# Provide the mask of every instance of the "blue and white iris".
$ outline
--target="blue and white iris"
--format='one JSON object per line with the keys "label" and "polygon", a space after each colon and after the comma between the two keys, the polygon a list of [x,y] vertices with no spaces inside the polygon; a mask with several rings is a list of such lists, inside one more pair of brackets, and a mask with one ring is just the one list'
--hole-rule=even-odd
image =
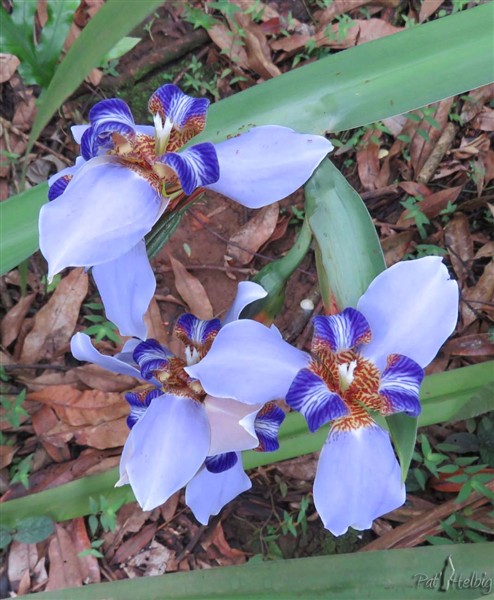
{"label": "blue and white iris", "polygon": [[143,509],[149,510],[163,503],[178,490],[186,485],[186,501],[200,522],[206,524],[210,516],[217,514],[226,503],[252,486],[243,469],[239,451],[256,448],[261,451],[272,451],[278,448],[277,432],[284,417],[284,412],[273,403],[245,403],[223,395],[216,397],[205,392],[200,380],[188,375],[186,365],[199,364],[208,351],[221,326],[228,329],[246,305],[267,295],[262,287],[252,282],[239,283],[238,295],[222,323],[217,319],[202,321],[189,314],[180,317],[175,327],[175,334],[184,342],[186,349],[186,360],[175,356],[155,340],[138,341],[133,339],[125,345],[122,353],[113,357],[102,355],[93,347],[87,334],[79,333],[72,338],[71,351],[77,359],[91,361],[111,371],[140,378],[151,385],[125,394],[131,408],[127,423],[131,430],[124,447],[120,463],[120,479],[117,485],[130,484],[137,499]]}
{"label": "blue and white iris", "polygon": [[315,318],[311,357],[285,343],[276,331],[249,320],[240,320],[221,330],[214,340],[211,349],[202,361],[186,369],[191,376],[199,378],[205,391],[218,397],[223,395],[243,402],[260,403],[278,398],[281,390],[288,404],[303,414],[312,432],[331,421],[330,433],[321,452],[314,486],[315,505],[326,528],[336,535],[342,535],[350,527],[362,530],[370,527],[374,519],[402,505],[405,500],[405,488],[401,479],[401,472],[388,433],[374,421],[369,410],[386,415],[402,412],[415,416],[420,413],[419,392],[424,368],[434,357],[455,326],[458,312],[458,288],[439,257],[427,257],[418,260],[398,263],[379,275],[360,299],[356,309],[349,308],[337,315]]}
{"label": "blue and white iris", "polygon": [[96,104],[89,113],[90,125],[72,127],[74,136],[81,147],[81,155],[73,166],[50,178],[49,203],[42,207],[39,220],[40,248],[49,265],[48,279],[68,266],[91,267],[109,319],[114,321],[123,335],[147,337],[143,316],[155,289],[155,279],[149,264],[143,239],[166,209],[171,210],[185,198],[204,188],[212,189],[250,208],[259,208],[286,197],[306,181],[333,146],[322,136],[299,134],[288,128],[276,126],[255,127],[246,133],[217,144],[206,142],[183,148],[186,143],[204,128],[209,101],[186,96],[176,86],[169,84],[161,87],[150,97],[149,106],[155,126],[137,125],[127,104],[119,99],[104,100]]}

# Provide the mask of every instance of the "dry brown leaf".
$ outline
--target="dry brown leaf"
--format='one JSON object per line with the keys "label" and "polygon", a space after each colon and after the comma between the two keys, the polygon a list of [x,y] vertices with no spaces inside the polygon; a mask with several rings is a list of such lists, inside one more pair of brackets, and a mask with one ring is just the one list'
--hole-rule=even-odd
{"label": "dry brown leaf", "polygon": [[[430,219],[437,217],[443,209],[447,207],[449,203],[454,203],[460,194],[464,186],[458,186],[451,188],[447,188],[438,192],[427,195],[420,203],[420,210]],[[397,221],[397,226],[402,227],[412,226],[415,222],[414,219],[408,216],[409,211],[405,210]]]}
{"label": "dry brown leaf", "polygon": [[484,106],[481,110],[479,114],[472,120],[472,126],[479,130],[491,132],[494,131],[494,110],[488,107]]}
{"label": "dry brown leaf", "polygon": [[494,84],[489,84],[489,85],[481,87],[469,93],[464,102],[460,116],[462,123],[467,123],[473,119],[482,109],[484,105],[489,103],[494,97]]}
{"label": "dry brown leaf", "polygon": [[477,319],[477,313],[485,312],[490,313],[494,313],[494,260],[491,260],[485,267],[482,275],[474,286],[463,291],[463,300],[461,308],[463,327],[466,328]]}
{"label": "dry brown leaf", "polygon": [[137,534],[130,537],[122,544],[120,546],[116,552],[111,562],[113,564],[119,564],[123,562],[127,559],[137,554],[152,541],[157,529],[158,525],[155,521],[143,527]]}
{"label": "dry brown leaf", "polygon": [[236,548],[232,548],[226,540],[221,522],[218,522],[216,526],[212,532],[201,544],[205,550],[207,550],[208,557],[213,558],[222,566],[243,564],[246,560],[245,552]]}
{"label": "dry brown leaf", "polygon": [[64,278],[60,282],[47,304],[40,309],[36,315],[33,328],[25,338],[20,359],[20,363],[32,364],[44,359],[50,359],[60,354],[68,349],[70,339],[76,327],[81,305],[87,294],[88,288],[88,276],[81,267],[73,270]]}
{"label": "dry brown leaf", "polygon": [[6,467],[11,464],[14,455],[17,450],[14,446],[6,445],[0,445],[0,469]]}
{"label": "dry brown leaf", "polygon": [[238,41],[227,26],[222,24],[217,24],[207,30],[208,34],[212,40],[228,57],[234,64],[245,69],[249,69],[247,54],[243,46],[236,44],[235,41]]}
{"label": "dry brown leaf", "polygon": [[169,335],[163,323],[159,306],[154,296],[145,315],[145,323],[147,327],[148,338],[156,339],[163,345],[168,346],[169,339]]}
{"label": "dry brown leaf", "polygon": [[470,226],[467,217],[462,213],[456,213],[452,220],[448,223],[444,230],[444,238],[446,249],[448,250],[453,268],[460,282],[463,284],[470,271],[471,265],[473,258],[473,242],[470,231]]}
{"label": "dry brown leaf", "polygon": [[11,54],[0,53],[0,83],[3,83],[9,81],[19,65],[20,61],[17,57]]}
{"label": "dry brown leaf", "polygon": [[477,252],[474,257],[474,259],[482,258],[487,257],[493,257],[494,255],[494,241],[490,241],[483,245]]}
{"label": "dry brown leaf", "polygon": [[427,0],[422,3],[420,7],[419,16],[419,23],[421,23],[427,19],[437,11],[444,2],[446,0]]}
{"label": "dry brown leaf", "polygon": [[[356,155],[359,177],[363,187],[367,191],[375,190],[377,187],[376,181],[380,172],[379,149],[379,145],[376,144],[369,138],[365,146],[358,150]],[[376,132],[372,131],[370,135],[374,135]]]}
{"label": "dry brown leaf", "polygon": [[48,584],[47,582],[46,591],[50,591],[67,588],[75,587],[79,587],[83,585],[83,574],[81,570],[80,560],[77,554],[76,548],[73,541],[65,529],[57,523],[55,535],[51,538],[48,549],[48,554],[50,563]]}
{"label": "dry brown leaf", "polygon": [[72,431],[59,431],[59,421],[54,411],[49,406],[41,406],[43,407],[31,416],[33,427],[37,435],[39,440],[48,454],[55,462],[59,463],[70,460],[70,451],[66,443],[73,437]]}
{"label": "dry brown leaf", "polygon": [[[112,373],[97,365],[87,364],[70,370],[70,373],[76,380],[81,382],[90,389],[100,390],[104,392],[124,392],[129,390],[136,386],[137,380],[130,376],[121,375]],[[70,383],[68,380],[62,383]],[[155,339],[154,336],[149,336]]]}
{"label": "dry brown leaf", "polygon": [[2,345],[7,348],[18,336],[22,323],[30,308],[36,295],[34,294],[29,294],[21,298],[6,314],[3,318],[1,324],[1,329]]}
{"label": "dry brown leaf", "polygon": [[381,242],[385,258],[386,264],[389,267],[403,259],[403,258],[411,249],[412,241],[414,237],[414,231],[402,231],[402,232],[391,235],[381,240]]}
{"label": "dry brown leaf", "polygon": [[186,303],[193,314],[200,319],[212,319],[213,315],[213,309],[206,292],[199,280],[188,272],[182,263],[170,255],[169,257],[175,278],[175,287],[182,298]]}
{"label": "dry brown leaf", "polygon": [[449,340],[442,350],[447,354],[458,356],[490,356],[494,355],[494,343],[490,338],[489,333],[480,333],[478,334],[472,334]]}
{"label": "dry brown leaf", "polygon": [[248,67],[264,79],[268,79],[280,75],[281,71],[273,64],[270,49],[265,35],[259,25],[255,24],[247,14],[239,12],[235,16],[236,21],[242,28],[245,34],[244,40],[247,54]]}
{"label": "dry brown leaf", "polygon": [[27,571],[28,574],[33,571],[39,559],[36,544],[27,544],[16,541],[13,541],[10,547],[8,559],[8,577],[12,590],[17,592],[21,580]]}
{"label": "dry brown leaf", "polygon": [[[84,518],[80,517],[70,521],[67,529],[74,544],[75,550],[77,554],[85,551],[91,549],[91,541],[87,533]],[[98,561],[96,557],[89,555],[84,556],[78,556],[79,567],[84,584],[93,583],[99,583],[101,580],[101,576]]]}
{"label": "dry brown leaf", "polygon": [[[21,131],[29,131],[33,124],[37,109],[36,106],[36,100],[31,89],[26,89],[22,96],[20,97],[20,101],[16,108],[12,121],[12,125],[16,127]],[[26,144],[23,139],[23,144]]]}
{"label": "dry brown leaf", "polygon": [[116,448],[124,445],[129,433],[129,430],[126,421],[126,416],[122,418],[92,426],[88,426],[81,429],[77,429],[74,434],[75,441],[79,444],[88,446],[99,449]]}
{"label": "dry brown leaf", "polygon": [[36,401],[51,407],[61,421],[71,426],[76,427],[87,425],[97,425],[104,422],[113,421],[128,414],[128,406],[122,394],[118,393],[106,392],[99,390],[89,390],[81,391],[66,385],[49,386],[41,390],[28,394],[27,399]]}
{"label": "dry brown leaf", "polygon": [[175,552],[169,549],[155,540],[153,540],[149,546],[149,549],[138,554],[130,559],[127,564],[122,567],[129,578],[162,575],[166,572],[176,571],[178,568]]}
{"label": "dry brown leaf", "polygon": [[231,236],[227,249],[227,254],[242,265],[248,264],[254,257],[254,254],[271,236],[275,229],[277,223],[279,212],[279,207],[278,203],[274,203],[257,211],[254,217],[250,220]]}

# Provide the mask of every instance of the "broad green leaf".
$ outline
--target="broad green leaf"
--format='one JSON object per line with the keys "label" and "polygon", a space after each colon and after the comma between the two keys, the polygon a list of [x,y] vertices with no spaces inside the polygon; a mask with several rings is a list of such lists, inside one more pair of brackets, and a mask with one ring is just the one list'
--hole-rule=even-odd
{"label": "broad green leaf", "polygon": [[9,545],[12,540],[12,536],[9,530],[1,526],[0,527],[0,550],[4,549]]}
{"label": "broad green leaf", "polygon": [[399,413],[387,417],[386,420],[400,463],[403,482],[406,479],[413,455],[417,435],[418,419],[407,415],[403,413]]}
{"label": "broad green leaf", "polygon": [[17,530],[13,535],[14,539],[20,542],[31,544],[37,543],[49,537],[54,532],[54,523],[52,519],[46,516],[37,516],[35,517],[29,517],[18,522],[17,525]]}
{"label": "broad green leaf", "polygon": [[[135,501],[130,486],[114,487],[118,477],[118,469],[113,469],[107,472],[82,478],[55,488],[3,503],[2,508],[2,526],[11,527],[24,518],[41,515],[46,515],[58,521],[91,514],[90,497],[104,496],[110,504],[126,503]],[[419,418],[419,427],[444,422],[466,405],[488,385],[492,384],[494,361],[462,368],[456,370],[426,377],[421,390],[422,412]],[[304,419],[300,413],[290,413],[280,428],[280,448],[277,452],[267,453],[250,451],[243,454],[243,464],[246,469],[273,463],[320,450],[328,434],[328,427],[323,427],[313,434],[309,433]],[[470,410],[477,414],[478,407],[471,405]]]}
{"label": "broad green leaf", "polygon": [[74,14],[79,5],[79,0],[48,0],[47,6],[48,20],[42,29],[39,43],[36,47],[36,52],[37,62],[36,71],[37,83],[45,89],[49,84],[54,75],[56,67],[63,51],[63,47],[72,22]]}
{"label": "broad green leaf", "polygon": [[39,246],[38,231],[38,214],[41,207],[47,201],[48,185],[45,183],[30,189],[25,192],[0,203],[0,275],[13,268],[37,250]]}
{"label": "broad green leaf", "polygon": [[118,59],[131,50],[141,41],[141,38],[126,36],[117,42],[117,43],[104,57],[100,64],[102,67],[109,61]]}
{"label": "broad green leaf", "polygon": [[[302,131],[321,133],[352,128],[416,108],[485,84],[492,80],[491,50],[492,46],[491,17],[494,5],[487,4],[347,50],[297,69],[214,104],[210,109],[206,131],[192,141],[220,141],[253,125],[280,124]],[[161,2],[148,0],[135,3],[131,12],[121,10],[121,0],[109,0],[90,22],[76,41],[58,69],[41,103],[30,139],[32,143],[64,100],[75,90],[83,78],[114,45],[124,35]],[[27,259],[32,250],[17,240],[16,229],[6,228],[10,239],[7,243],[20,246],[16,253]],[[23,216],[33,227],[39,211],[32,209]]]}
{"label": "broad green leaf", "polygon": [[332,297],[341,310],[351,306],[355,307],[359,299],[376,276],[386,268],[378,237],[370,216],[361,198],[339,171],[330,161],[326,160],[317,169],[305,187],[307,218],[316,242],[316,262],[322,297],[327,310],[331,309]]}
{"label": "broad green leaf", "polygon": [[11,15],[0,5],[0,17],[2,24],[0,28],[0,44],[1,52],[15,55],[22,62],[19,66],[19,71],[23,77],[25,84],[36,83],[33,73],[33,67],[36,63],[36,56],[33,39],[34,33],[34,19],[37,8],[37,3],[24,0],[20,0],[13,5]]}
{"label": "broad green leaf", "polygon": [[126,0],[108,0],[86,26],[79,37],[75,41],[59,66],[48,88],[40,100],[38,107],[38,112],[32,129],[26,154],[28,154],[34,142],[55,112],[62,104],[77,88],[92,69],[98,66],[102,58],[125,36],[149,14],[162,4],[162,0],[142,0],[133,3],[130,11],[129,4]]}
{"label": "broad green leaf", "polygon": [[[486,597],[492,582],[491,546],[487,543],[453,544],[446,548],[439,546],[357,553],[271,561],[234,567],[224,567],[151,577],[145,577],[43,593],[45,600],[104,600],[111,598],[130,600],[141,598],[148,600],[177,599],[225,600],[270,599],[285,600],[299,598],[342,600],[360,598],[372,600],[423,600],[437,594],[440,588],[440,598],[470,599]],[[461,577],[462,585],[454,584]],[[474,585],[474,577],[480,581]],[[464,585],[468,577],[471,583]]]}

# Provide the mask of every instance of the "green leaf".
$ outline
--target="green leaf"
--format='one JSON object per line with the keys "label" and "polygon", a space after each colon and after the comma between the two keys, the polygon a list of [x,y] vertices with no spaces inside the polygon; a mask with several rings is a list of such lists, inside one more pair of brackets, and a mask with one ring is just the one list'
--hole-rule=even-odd
{"label": "green leaf", "polygon": [[103,67],[109,61],[118,59],[131,50],[141,41],[141,38],[135,37],[126,36],[117,42],[114,47],[109,50],[106,54],[100,63]]}
{"label": "green leaf", "polygon": [[38,249],[38,214],[41,207],[47,200],[48,185],[46,183],[30,189],[10,199],[0,203],[0,273],[3,274],[16,266]]}
{"label": "green leaf", "polygon": [[0,45],[2,52],[13,54],[20,60],[19,70],[26,84],[36,83],[33,72],[33,67],[36,63],[36,56],[33,39],[34,35],[34,19],[37,8],[37,3],[26,0],[20,0],[14,4],[10,16],[2,6],[0,6],[0,17],[2,24],[0,28]]}
{"label": "green leaf", "polygon": [[386,417],[386,419],[390,432],[399,460],[401,468],[403,481],[405,481],[412,459],[416,441],[418,422],[418,418],[413,418],[403,413],[399,413]]}
{"label": "green leaf", "polygon": [[330,161],[326,160],[317,169],[305,187],[307,219],[314,236],[316,244],[315,252],[318,275],[323,301],[327,309],[331,308],[332,295],[338,307],[342,309],[351,306],[355,307],[360,297],[366,290],[374,278],[385,269],[385,263],[378,237],[370,216],[362,200],[358,194]]}
{"label": "green leaf", "polygon": [[9,545],[12,540],[12,536],[10,532],[6,527],[0,526],[0,550],[4,549],[5,548]]}
{"label": "green leaf", "polygon": [[[441,546],[367,552],[285,560],[277,560],[232,567],[193,571],[186,573],[173,573],[152,577],[145,577],[43,593],[43,598],[47,600],[101,600],[111,598],[122,600],[134,600],[139,597],[148,600],[176,599],[227,600],[270,599],[285,600],[297,598],[309,598],[313,599],[334,598],[340,600],[360,598],[387,600],[423,600],[438,591],[440,583],[438,579],[435,590],[430,588],[436,573],[449,575],[447,559],[454,565],[456,575],[462,575],[462,582],[473,573],[479,574],[491,572],[491,546],[487,543],[472,544],[451,544],[446,550]],[[440,593],[441,598],[470,599],[483,597],[484,587],[449,585],[449,590]]]}
{"label": "green leaf", "polygon": [[132,11],[125,0],[108,0],[89,22],[75,41],[59,66],[48,88],[39,101],[38,112],[32,129],[26,154],[30,152],[32,145],[55,112],[62,104],[77,88],[91,70],[99,65],[102,58],[125,36],[149,14],[162,4],[162,0],[141,0],[132,4]]}
{"label": "green leaf", "polygon": [[35,516],[26,518],[18,522],[16,526],[17,531],[13,535],[14,539],[20,542],[32,544],[42,541],[51,535],[54,530],[54,523],[52,519],[46,516]]}

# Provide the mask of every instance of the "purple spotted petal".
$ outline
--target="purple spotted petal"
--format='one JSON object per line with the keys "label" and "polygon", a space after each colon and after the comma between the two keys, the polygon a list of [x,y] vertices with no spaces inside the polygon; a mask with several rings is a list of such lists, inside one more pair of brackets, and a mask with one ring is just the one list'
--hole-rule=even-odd
{"label": "purple spotted petal", "polygon": [[117,485],[130,484],[138,502],[144,510],[151,510],[165,502],[168,498],[190,481],[202,466],[206,457],[209,445],[209,427],[203,405],[189,398],[163,394],[153,400],[143,416],[134,426],[130,432],[123,450],[120,465],[120,479]]}
{"label": "purple spotted petal", "polygon": [[267,327],[249,319],[245,319],[232,322],[222,328],[216,337],[211,348],[204,358],[197,364],[184,368],[189,375],[199,380],[207,393],[215,397],[232,398],[247,404],[262,404],[266,402],[284,398],[297,372],[306,366],[310,359],[307,354],[291,346],[283,340],[278,330]]}
{"label": "purple spotted petal", "polygon": [[225,453],[212,456],[208,456],[205,460],[205,466],[208,471],[212,473],[220,473],[228,470],[236,464],[238,460],[238,456],[236,452],[229,452]]}
{"label": "purple spotted petal", "polygon": [[229,139],[215,145],[219,164],[220,176],[218,180],[207,187],[224,195],[250,208],[259,208],[284,198],[296,190],[307,181],[319,164],[333,147],[331,143],[322,136],[301,134],[288,128],[273,125],[253,128],[246,133]]}
{"label": "purple spotted petal", "polygon": [[314,500],[315,506],[326,528],[337,536],[344,534],[350,526],[360,531],[371,527],[373,520],[401,506],[406,498],[405,488],[401,479],[401,470],[393,450],[388,433],[376,425],[365,427],[343,431],[331,430],[320,456],[314,484]]}
{"label": "purple spotted petal", "polygon": [[217,515],[225,505],[241,493],[251,488],[252,484],[249,478],[244,471],[240,455],[237,463],[230,469],[221,473],[212,473],[203,467],[195,476],[186,487],[185,501],[192,511],[199,522],[206,526],[211,515]]}
{"label": "purple spotted petal", "polygon": [[143,240],[128,252],[112,261],[93,267],[92,273],[105,308],[106,315],[118,328],[122,336],[134,336],[144,340],[147,336],[147,328],[144,321],[144,315],[154,294],[156,286],[155,277],[147,256],[145,244]]}
{"label": "purple spotted petal", "polygon": [[112,157],[97,157],[84,164],[73,177],[63,194],[41,208],[39,221],[40,247],[49,265],[49,279],[69,265],[89,267],[110,261],[131,250],[150,230],[164,209],[160,194],[142,177],[135,172],[123,166]]}
{"label": "purple spotted petal", "polygon": [[175,335],[180,339],[189,345],[196,346],[202,346],[212,339],[212,338],[219,330],[221,326],[220,319],[202,320],[189,313],[187,313],[180,316],[175,325]]}
{"label": "purple spotted petal", "polygon": [[165,348],[159,344],[158,340],[149,339],[136,346],[133,356],[135,361],[140,367],[142,377],[147,380],[151,379],[155,371],[166,368],[171,357],[172,359],[174,355]]}
{"label": "purple spotted petal", "polygon": [[142,418],[153,400],[164,393],[158,389],[152,389],[142,392],[129,392],[125,394],[125,398],[130,406],[130,412],[126,422],[129,429],[132,429],[138,420]]}
{"label": "purple spotted petal", "polygon": [[424,368],[435,356],[441,346],[454,329],[458,318],[458,284],[450,279],[448,271],[440,257],[430,256],[419,259],[398,263],[385,270],[374,280],[359,301],[357,307],[365,316],[372,330],[372,341],[361,350],[363,356],[373,361],[381,371],[385,369],[388,355],[397,354],[407,356]]}
{"label": "purple spotted petal", "polygon": [[141,374],[136,364],[124,346],[124,352],[113,357],[101,354],[98,350],[95,349],[89,336],[79,331],[72,337],[70,346],[73,356],[78,360],[91,362],[111,372],[123,375],[127,375],[141,379]]}
{"label": "purple spotted petal", "polygon": [[347,308],[341,313],[329,316],[317,316],[313,318],[314,330],[314,334],[312,344],[312,351],[317,352],[318,347],[329,347],[332,352],[339,352],[343,350],[353,349],[363,343],[367,343],[370,339],[371,333],[368,323],[364,316],[359,312],[352,308]]}
{"label": "purple spotted petal", "polygon": [[389,355],[387,366],[382,374],[380,382],[379,393],[386,397],[390,404],[392,413],[401,412],[405,412],[411,416],[419,416],[421,409],[419,395],[420,386],[424,377],[424,371],[416,362],[409,358],[401,355]]}
{"label": "purple spotted petal", "polygon": [[221,324],[225,325],[238,319],[243,309],[248,305],[267,296],[266,290],[260,285],[254,282],[249,281],[239,282],[236,296],[230,308],[223,319]]}
{"label": "purple spotted petal", "polygon": [[177,127],[182,128],[187,125],[190,120],[197,119],[205,120],[209,105],[209,100],[205,98],[194,98],[186,95],[176,86],[172,84],[167,84],[160,87],[151,97],[149,101],[149,109],[152,114],[158,113],[167,118]]}
{"label": "purple spotted petal", "polygon": [[254,423],[255,431],[259,440],[259,450],[265,452],[273,452],[279,448],[278,434],[280,426],[285,418],[285,412],[273,403],[269,402],[261,409],[257,415]]}
{"label": "purple spotted petal", "polygon": [[219,166],[214,145],[206,141],[205,143],[197,144],[178,153],[170,152],[159,158],[159,161],[171,167],[177,174],[184,192],[189,195],[196,189],[212,183],[218,180],[219,176]]}
{"label": "purple spotted petal", "polygon": [[317,375],[308,369],[302,369],[297,375],[291,385],[286,397],[286,401],[289,406],[303,415],[307,422],[309,429],[313,432],[323,425],[332,420],[349,415],[349,410],[339,395],[329,390],[325,382]]}

